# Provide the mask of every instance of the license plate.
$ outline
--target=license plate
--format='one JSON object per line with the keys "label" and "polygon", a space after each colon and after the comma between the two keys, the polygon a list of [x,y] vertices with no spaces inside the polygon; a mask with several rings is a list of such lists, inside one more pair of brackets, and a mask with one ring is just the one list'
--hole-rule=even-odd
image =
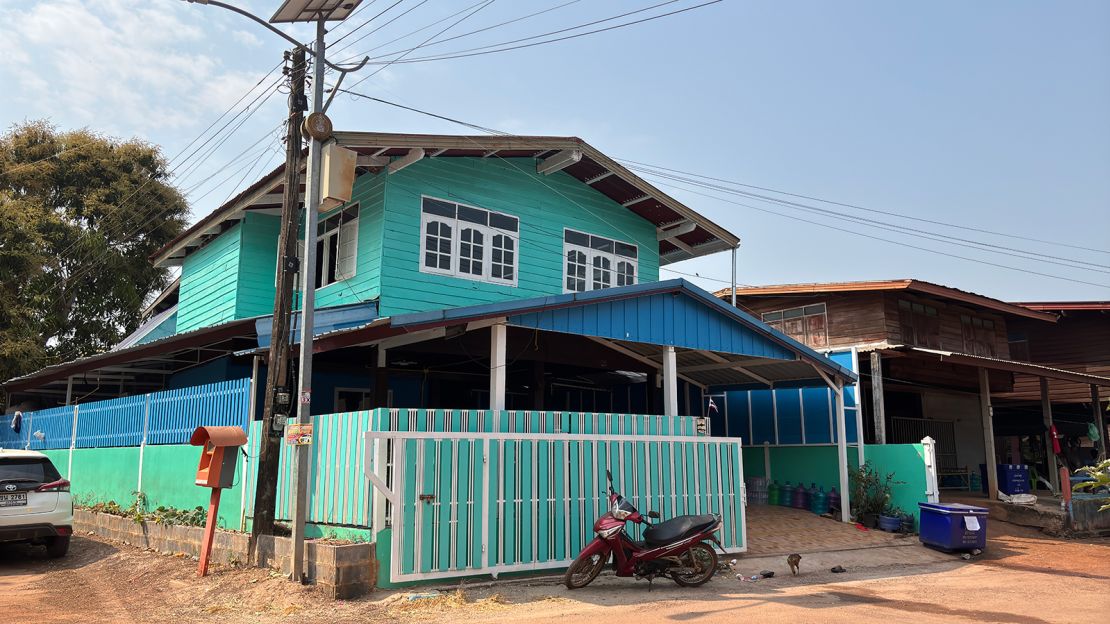
{"label": "license plate", "polygon": [[4,507],[27,506],[27,493],[21,492],[22,493],[0,494],[0,507]]}

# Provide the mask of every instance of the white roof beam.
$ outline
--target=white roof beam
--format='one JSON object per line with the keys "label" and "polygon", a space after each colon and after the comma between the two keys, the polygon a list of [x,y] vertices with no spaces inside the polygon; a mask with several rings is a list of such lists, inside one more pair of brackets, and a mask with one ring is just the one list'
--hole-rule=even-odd
{"label": "white roof beam", "polygon": [[647,195],[642,195],[624,202],[621,205],[624,207],[629,207],[633,205],[652,198],[651,196]]}
{"label": "white roof beam", "polygon": [[537,172],[543,175],[550,175],[580,161],[582,157],[582,151],[577,149],[563,150],[537,163]]}
{"label": "white roof beam", "polygon": [[389,163],[388,168],[388,173],[393,174],[421,160],[425,155],[425,150],[422,148],[412,148],[405,155]]}
{"label": "white roof beam", "polygon": [[676,224],[664,227],[657,228],[657,240],[661,241],[666,240],[671,240],[679,236],[692,232],[698,227],[694,221],[686,220]]}
{"label": "white roof beam", "polygon": [[588,185],[592,185],[615,174],[611,171],[607,171],[603,173],[588,179],[584,182]]}

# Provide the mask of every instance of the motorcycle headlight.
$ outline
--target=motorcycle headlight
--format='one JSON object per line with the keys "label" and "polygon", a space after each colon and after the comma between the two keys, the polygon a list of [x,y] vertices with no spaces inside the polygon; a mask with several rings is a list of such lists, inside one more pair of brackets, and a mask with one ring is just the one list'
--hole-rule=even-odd
{"label": "motorcycle headlight", "polygon": [[608,538],[614,535],[620,531],[622,527],[618,526],[617,526],[599,531],[598,535],[603,538]]}
{"label": "motorcycle headlight", "polygon": [[615,506],[611,511],[612,516],[619,520],[625,520],[631,515],[631,511],[621,509]]}

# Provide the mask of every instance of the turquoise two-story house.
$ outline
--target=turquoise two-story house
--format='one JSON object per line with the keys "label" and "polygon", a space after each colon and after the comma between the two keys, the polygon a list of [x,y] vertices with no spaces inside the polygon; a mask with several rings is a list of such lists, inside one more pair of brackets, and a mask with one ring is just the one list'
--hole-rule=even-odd
{"label": "turquoise two-story house", "polygon": [[[736,249],[739,238],[647,182],[578,138],[430,135],[336,132],[335,142],[359,154],[351,201],[320,215],[316,233],[316,321],[312,413],[326,413],[379,406],[525,409],[684,414],[702,414],[708,388],[824,384],[821,376],[844,377],[851,373],[683,280],[660,280],[660,268],[674,262]],[[4,384],[19,399],[48,404],[60,388],[97,398],[246,377],[264,381],[275,289],[276,251],[284,170],[279,167],[208,215],[150,258],[157,266],[180,267],[180,278],[149,308],[149,321],[109,353],[52,367]],[[109,371],[120,384],[98,384],[95,376]]]}

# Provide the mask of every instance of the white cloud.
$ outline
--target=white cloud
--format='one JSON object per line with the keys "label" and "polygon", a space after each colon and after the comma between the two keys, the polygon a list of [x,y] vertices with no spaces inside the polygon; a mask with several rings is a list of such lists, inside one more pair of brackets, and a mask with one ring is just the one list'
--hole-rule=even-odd
{"label": "white cloud", "polygon": [[[260,63],[250,71],[228,67],[228,57],[216,48],[221,38],[211,38],[226,18],[213,9],[180,3],[127,0],[61,0],[2,7],[0,11],[0,79],[15,86],[15,92],[5,106],[4,119],[49,117],[63,126],[87,126],[125,136],[183,132],[209,120],[209,111],[221,110],[236,100],[271,65]],[[262,41],[244,30],[231,33],[240,46],[261,47]]]}
{"label": "white cloud", "polygon": [[244,30],[236,30],[232,32],[232,38],[237,42],[245,46],[252,47],[258,47],[262,45],[262,40],[252,33]]}

